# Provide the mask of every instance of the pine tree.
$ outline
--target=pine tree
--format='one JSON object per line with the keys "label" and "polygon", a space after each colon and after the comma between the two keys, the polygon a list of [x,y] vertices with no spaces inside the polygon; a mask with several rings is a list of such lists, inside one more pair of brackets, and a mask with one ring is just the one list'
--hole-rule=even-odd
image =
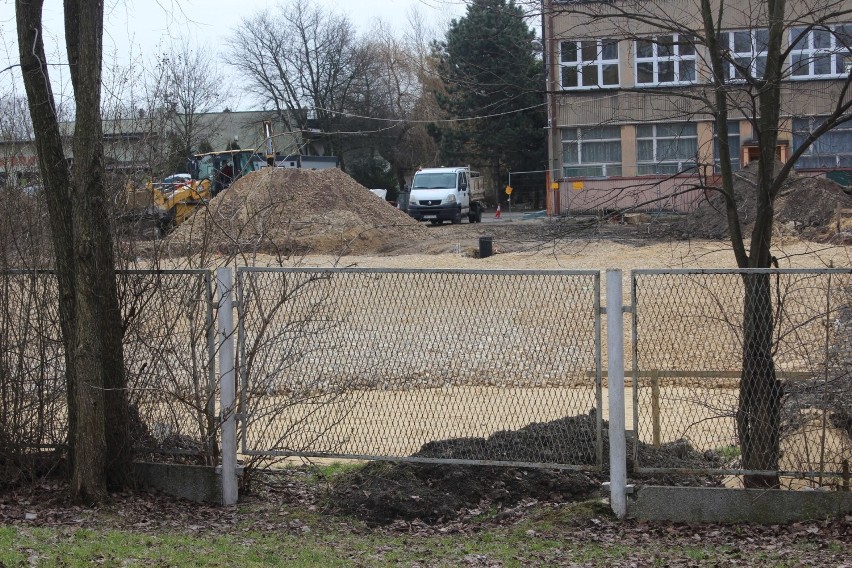
{"label": "pine tree", "polygon": [[524,11],[511,0],[475,0],[468,5],[466,16],[452,22],[445,41],[434,46],[435,55],[438,59],[438,68],[444,90],[434,93],[441,108],[453,119],[476,119],[432,125],[430,132],[440,145],[441,158],[444,163],[469,163],[492,166],[499,172],[543,169],[546,162],[545,135],[546,114],[542,90],[544,83],[542,62],[536,55],[535,34],[526,24]]}

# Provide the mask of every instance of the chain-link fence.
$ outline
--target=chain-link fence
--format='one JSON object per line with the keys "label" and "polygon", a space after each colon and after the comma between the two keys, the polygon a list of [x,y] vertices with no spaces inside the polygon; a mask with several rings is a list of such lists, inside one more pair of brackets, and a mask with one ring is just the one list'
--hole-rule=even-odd
{"label": "chain-link fence", "polygon": [[[822,485],[847,475],[852,448],[852,274],[849,270],[639,270],[632,273],[633,309],[633,435],[653,445],[684,439],[699,451],[715,453],[719,462],[718,472],[735,475],[780,474]],[[633,458],[638,471],[665,469],[650,467],[635,452]]]}
{"label": "chain-link fence", "polygon": [[17,461],[21,454],[33,451],[53,449],[64,444],[67,421],[64,368],[64,352],[60,338],[56,278],[48,271],[9,271],[0,276],[0,446],[8,461]]}
{"label": "chain-link fence", "polygon": [[[217,456],[216,384],[211,275],[208,271],[120,271],[117,276],[122,311],[124,335],[123,341],[129,400],[132,411],[133,437],[139,452],[191,454],[199,461],[213,463]],[[25,453],[40,449],[54,449],[64,445],[67,427],[67,409],[64,351],[60,336],[56,275],[49,271],[8,271],[0,276],[0,446]]]}
{"label": "chain-link fence", "polygon": [[125,328],[124,350],[129,402],[140,418],[141,430],[136,436],[137,451],[192,455],[204,463],[215,464],[218,456],[217,379],[215,362],[216,352],[211,272],[203,270],[171,270],[167,271],[125,271],[119,273],[118,286]]}
{"label": "chain-link fence", "polygon": [[[240,440],[244,454],[257,457],[312,456],[533,465],[593,469],[603,464],[605,406],[602,401],[600,274],[595,271],[520,271],[285,269],[242,268],[237,271]],[[633,271],[632,276],[632,402],[626,422],[636,438],[655,447],[685,439],[694,449],[717,456],[717,467],[700,471],[736,475],[779,472],[813,484],[834,483],[847,472],[852,450],[852,275],[848,270],[699,271]],[[219,427],[212,277],[208,271],[140,271],[119,273],[129,399],[135,412],[139,450],[191,454],[206,463],[217,463]],[[15,451],[54,448],[64,443],[66,426],[64,359],[59,333],[55,276],[45,271],[4,272],[0,285],[0,444]],[[644,462],[634,443],[632,459],[638,471],[666,470],[665,464]]]}
{"label": "chain-link fence", "polygon": [[[599,272],[315,269],[244,269],[238,269],[240,403],[242,452],[257,456],[314,456],[470,463],[543,464],[556,467],[595,468],[601,465],[602,443],[600,401],[600,282]],[[508,431],[522,430],[525,436],[505,436]]]}

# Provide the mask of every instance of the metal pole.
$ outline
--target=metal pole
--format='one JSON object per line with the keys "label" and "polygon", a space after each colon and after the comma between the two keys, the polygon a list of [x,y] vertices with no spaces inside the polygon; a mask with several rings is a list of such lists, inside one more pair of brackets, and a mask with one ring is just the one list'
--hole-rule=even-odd
{"label": "metal pole", "polygon": [[218,332],[220,379],[220,404],[222,447],[222,496],[224,505],[234,505],[238,501],[236,428],[235,409],[235,363],[233,307],[233,281],[231,269],[221,268],[216,270],[218,309]]}
{"label": "metal pole", "polygon": [[661,439],[660,394],[660,379],[658,374],[655,369],[651,374],[652,402],[652,435],[653,445],[656,449],[661,447]]}
{"label": "metal pole", "polygon": [[215,396],[217,384],[216,366],[215,362],[217,346],[217,339],[213,313],[215,300],[211,272],[206,272],[203,277],[204,283],[204,291],[207,309],[205,317],[207,348],[208,382],[206,396],[206,415],[208,428],[206,433],[208,437],[208,465],[214,466],[218,463],[219,453],[219,448],[216,437],[216,403]]}
{"label": "metal pole", "polygon": [[625,518],[627,511],[627,484],[624,382],[623,296],[622,289],[622,270],[608,269],[606,273],[607,299],[606,307],[607,319],[608,363],[609,432],[610,448],[610,500],[611,508],[618,518]]}
{"label": "metal pole", "polygon": [[[507,202],[508,206],[508,212],[510,212],[510,214],[512,210],[511,207],[511,194],[508,194],[508,198]],[[511,181],[511,177],[512,173],[511,170],[508,175],[508,187],[512,187]]]}

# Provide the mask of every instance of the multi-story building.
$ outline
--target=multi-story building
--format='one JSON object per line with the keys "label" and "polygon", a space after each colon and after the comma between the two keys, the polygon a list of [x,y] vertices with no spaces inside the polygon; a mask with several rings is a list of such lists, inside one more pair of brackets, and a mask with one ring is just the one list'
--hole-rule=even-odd
{"label": "multi-story building", "polygon": [[[543,0],[545,17],[543,22],[548,64],[549,165],[553,179],[547,200],[551,213],[632,208],[650,210],[689,210],[702,195],[684,189],[696,186],[696,177],[711,181],[718,168],[719,145],[714,133],[716,102],[699,0],[612,0],[605,2]],[[852,0],[809,3],[805,0],[789,0],[783,43],[785,71],[781,86],[781,119],[776,157],[784,162],[840,100],[847,100],[852,56]],[[722,69],[728,106],[729,145],[734,169],[741,169],[758,156],[753,127],[757,109],[756,96],[766,63],[768,33],[765,1],[749,0],[719,9],[719,0],[713,0],[713,16],[720,45],[727,51]],[[821,137],[796,163],[797,170],[818,174],[852,168],[852,122],[841,124]]]}

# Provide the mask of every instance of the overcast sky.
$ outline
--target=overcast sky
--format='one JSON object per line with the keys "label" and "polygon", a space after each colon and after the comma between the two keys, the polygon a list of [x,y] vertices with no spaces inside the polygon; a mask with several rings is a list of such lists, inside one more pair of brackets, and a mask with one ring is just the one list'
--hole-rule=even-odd
{"label": "overcast sky", "polygon": [[[105,62],[116,60],[122,64],[132,61],[149,61],[174,41],[187,41],[193,46],[216,51],[224,45],[226,38],[243,18],[264,11],[274,12],[284,6],[298,7],[301,3],[297,0],[278,1],[263,0],[105,0],[106,16],[104,42]],[[378,17],[388,23],[401,36],[407,26],[409,12],[413,8],[419,11],[426,23],[442,35],[451,19],[462,16],[465,11],[464,0],[311,0],[325,8],[347,16],[364,33],[368,32]],[[0,70],[18,62],[14,14],[14,0],[0,0]],[[64,36],[62,32],[62,0],[45,0],[44,20],[46,47],[49,57],[63,57]],[[16,71],[0,73],[0,95],[8,93],[12,84],[18,83]],[[23,96],[22,89],[15,90]]]}

